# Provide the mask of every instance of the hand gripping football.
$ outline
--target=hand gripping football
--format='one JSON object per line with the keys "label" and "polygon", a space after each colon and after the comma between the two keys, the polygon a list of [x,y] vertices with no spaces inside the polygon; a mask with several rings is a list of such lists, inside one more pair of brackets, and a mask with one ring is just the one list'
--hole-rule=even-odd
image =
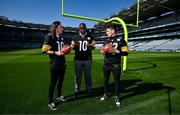
{"label": "hand gripping football", "polygon": [[108,53],[109,51],[113,49],[113,45],[111,44],[106,44],[102,49],[104,53]]}
{"label": "hand gripping football", "polygon": [[75,46],[79,46],[80,44],[79,40],[78,42],[77,40],[75,43]]}
{"label": "hand gripping football", "polygon": [[71,47],[67,45],[63,45],[65,46],[61,49],[62,50],[60,51],[66,55],[70,53],[71,51]]}

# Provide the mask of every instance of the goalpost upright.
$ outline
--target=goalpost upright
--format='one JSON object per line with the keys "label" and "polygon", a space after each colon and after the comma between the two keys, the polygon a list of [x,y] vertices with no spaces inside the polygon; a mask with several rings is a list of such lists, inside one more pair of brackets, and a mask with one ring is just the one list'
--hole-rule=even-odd
{"label": "goalpost upright", "polygon": [[[76,18],[81,19],[94,21],[99,22],[108,23],[110,22],[114,24],[118,24],[122,25],[124,32],[124,38],[127,43],[128,43],[128,31],[127,26],[134,27],[139,27],[138,23],[139,21],[139,9],[140,1],[138,0],[136,0],[137,4],[137,10],[136,21],[136,25],[132,24],[126,24],[122,19],[118,17],[114,17],[108,20],[104,20],[96,18],[89,17],[77,15],[64,13],[64,8],[65,10],[64,4],[64,0],[62,0],[62,13],[61,11],[62,16],[73,18]],[[123,59],[123,71],[127,69],[127,56],[124,56]]]}

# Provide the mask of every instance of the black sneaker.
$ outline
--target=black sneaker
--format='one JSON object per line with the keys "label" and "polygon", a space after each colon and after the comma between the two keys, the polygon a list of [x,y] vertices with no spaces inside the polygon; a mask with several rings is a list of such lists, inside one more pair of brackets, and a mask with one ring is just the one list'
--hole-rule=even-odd
{"label": "black sneaker", "polygon": [[120,102],[119,97],[115,96],[115,103],[117,107],[120,107]]}
{"label": "black sneaker", "polygon": [[108,97],[107,93],[106,95],[105,93],[100,99],[100,101],[105,101]]}
{"label": "black sneaker", "polygon": [[79,92],[75,92],[74,94],[76,99],[77,97],[78,99],[79,93]]}
{"label": "black sneaker", "polygon": [[56,107],[55,103],[51,102],[53,103],[49,103],[48,106],[50,109],[55,111],[56,109],[57,111],[57,105]]}
{"label": "black sneaker", "polygon": [[91,97],[93,96],[93,92],[91,91],[92,90],[88,91],[88,96]]}
{"label": "black sneaker", "polygon": [[65,96],[60,96],[56,98],[56,100],[64,102],[65,101],[66,101],[64,97]]}

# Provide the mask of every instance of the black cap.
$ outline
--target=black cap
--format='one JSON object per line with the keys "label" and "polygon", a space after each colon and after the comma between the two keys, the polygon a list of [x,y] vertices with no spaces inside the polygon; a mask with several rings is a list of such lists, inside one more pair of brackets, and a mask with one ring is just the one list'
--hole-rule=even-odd
{"label": "black cap", "polygon": [[80,29],[86,29],[86,24],[84,23],[80,23],[79,26]]}

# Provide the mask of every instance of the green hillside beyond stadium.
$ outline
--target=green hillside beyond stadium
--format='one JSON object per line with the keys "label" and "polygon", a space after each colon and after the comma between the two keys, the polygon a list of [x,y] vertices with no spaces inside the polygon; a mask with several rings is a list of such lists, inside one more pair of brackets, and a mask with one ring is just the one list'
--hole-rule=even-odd
{"label": "green hillside beyond stadium", "polygon": [[[72,53],[66,57],[67,61],[67,66],[63,89],[63,95],[67,97],[68,101],[67,102],[59,103],[58,110],[56,111],[51,111],[47,106],[47,101],[49,81],[49,60],[47,55],[41,54],[40,49],[34,49],[32,50],[23,50],[1,51],[0,54],[0,114],[4,113],[8,114],[12,113],[17,114],[23,113],[44,114],[54,113],[65,114],[111,114],[115,113],[117,114],[121,113],[126,114],[134,113],[139,114],[176,114],[180,113],[180,78],[179,80],[180,72],[180,53],[140,52],[130,52],[128,58],[128,63],[127,70],[122,73],[121,80],[121,92],[120,96],[122,100],[122,104],[120,108],[117,108],[114,103],[114,97],[112,96],[105,102],[103,103],[99,101],[100,97],[103,93],[103,80],[102,71],[103,57],[97,49],[93,55],[93,65],[92,70],[93,86],[94,96],[90,97],[86,96],[84,78],[82,82],[82,95],[77,99],[73,98],[74,88],[74,68],[73,59],[74,55]],[[111,77],[110,88],[110,92],[114,93],[113,92],[113,77]]]}

